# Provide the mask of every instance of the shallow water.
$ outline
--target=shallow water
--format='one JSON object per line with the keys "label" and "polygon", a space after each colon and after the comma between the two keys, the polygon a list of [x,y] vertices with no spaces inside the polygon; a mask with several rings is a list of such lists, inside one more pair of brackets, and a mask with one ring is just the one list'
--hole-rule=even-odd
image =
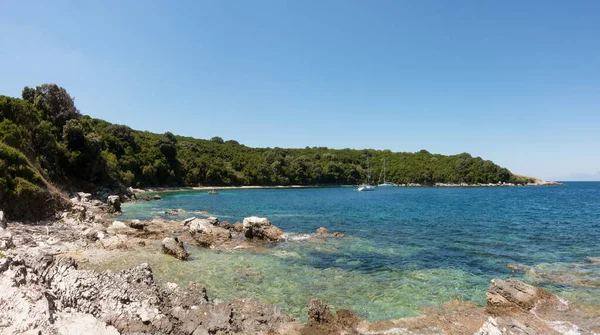
{"label": "shallow water", "polygon": [[[116,269],[142,262],[150,263],[159,282],[173,281],[183,285],[193,280],[205,284],[211,297],[226,300],[238,297],[254,297],[275,304],[300,317],[305,316],[310,298],[320,297],[335,308],[348,308],[372,320],[418,315],[422,307],[443,304],[452,299],[461,299],[483,305],[491,278],[517,277],[549,289],[572,301],[600,305],[600,264],[589,257],[600,257],[600,183],[568,183],[563,187],[452,188],[387,188],[365,193],[357,192],[352,188],[227,190],[211,196],[203,192],[177,192],[163,194],[160,201],[124,205],[124,218],[149,219],[168,209],[183,208],[188,212],[180,216],[164,216],[171,218],[202,217],[201,210],[230,222],[240,221],[248,215],[264,216],[291,234],[288,241],[261,249],[214,252],[188,246],[193,260],[181,263],[161,254],[128,254],[101,266]],[[326,226],[330,232],[340,231],[352,237],[340,239],[302,239],[300,234],[313,233],[319,226]],[[530,266],[534,269],[526,273],[512,272],[507,266],[508,262]]]}

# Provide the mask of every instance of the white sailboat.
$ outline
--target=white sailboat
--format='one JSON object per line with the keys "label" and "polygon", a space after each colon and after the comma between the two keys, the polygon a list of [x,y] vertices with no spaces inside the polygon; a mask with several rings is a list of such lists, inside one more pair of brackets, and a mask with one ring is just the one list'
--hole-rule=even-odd
{"label": "white sailboat", "polygon": [[[378,187],[391,187],[395,186],[395,185],[391,183],[387,183],[386,180],[386,160],[384,157],[384,163],[383,176],[383,180],[384,182],[379,184]],[[381,179],[381,176],[380,177]]]}
{"label": "white sailboat", "polygon": [[368,159],[368,156],[367,159],[368,169],[367,182],[358,186],[358,191],[362,192],[365,191],[374,191],[376,188],[376,186],[371,184],[370,181],[371,178],[370,173],[370,167]]}

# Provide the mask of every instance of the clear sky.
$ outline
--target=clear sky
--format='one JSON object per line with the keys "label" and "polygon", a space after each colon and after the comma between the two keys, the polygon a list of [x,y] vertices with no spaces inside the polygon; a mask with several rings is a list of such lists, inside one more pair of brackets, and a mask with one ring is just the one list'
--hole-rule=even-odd
{"label": "clear sky", "polygon": [[22,1],[0,0],[0,94],[19,96],[22,88],[52,81],[68,89],[82,113],[138,129],[207,138],[218,136],[256,147],[296,147],[315,146],[388,149],[395,151],[417,151],[422,149],[445,154],[467,152],[494,161],[516,173],[558,180],[577,173],[591,175],[600,171],[600,1],[480,1],[348,1],[307,0],[295,1]]}

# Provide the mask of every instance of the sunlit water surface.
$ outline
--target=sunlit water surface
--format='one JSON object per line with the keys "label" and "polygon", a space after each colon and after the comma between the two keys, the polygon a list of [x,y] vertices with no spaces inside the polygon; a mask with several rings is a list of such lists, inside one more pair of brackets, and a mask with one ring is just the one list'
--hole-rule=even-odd
{"label": "sunlit water surface", "polygon": [[[418,315],[423,307],[443,304],[452,299],[461,299],[483,305],[487,288],[492,278],[516,277],[546,288],[569,300],[600,305],[600,263],[593,257],[600,257],[600,183],[568,183],[563,187],[455,188],[381,188],[373,192],[357,192],[352,188],[226,190],[212,196],[204,192],[178,192],[162,194],[162,200],[124,205],[124,219],[134,218],[147,219],[157,216],[182,219],[192,216],[202,217],[202,210],[232,223],[252,215],[267,217],[290,235],[287,241],[258,249],[217,252],[186,246],[192,256],[190,261],[182,262],[158,253],[128,253],[99,267],[118,269],[144,262],[151,264],[158,282],[174,282],[185,286],[191,281],[201,282],[207,287],[210,297],[225,300],[241,297],[253,297],[272,303],[297,316],[304,318],[310,298],[321,298],[333,307],[351,309],[372,320]],[[313,233],[320,226],[347,234],[345,239],[303,239],[303,234]],[[532,266],[535,271],[529,273],[513,272],[506,265],[510,263]],[[180,216],[164,216],[164,210],[183,207],[187,213]],[[539,273],[549,273],[560,279],[550,281],[542,278]]]}

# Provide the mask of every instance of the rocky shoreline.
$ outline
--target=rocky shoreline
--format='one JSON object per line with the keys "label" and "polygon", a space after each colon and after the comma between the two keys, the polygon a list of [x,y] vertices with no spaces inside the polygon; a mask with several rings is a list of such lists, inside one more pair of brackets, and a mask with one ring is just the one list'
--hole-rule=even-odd
{"label": "rocky shoreline", "polygon": [[[589,334],[600,333],[600,309],[593,306],[582,306],[566,302],[549,292],[514,279],[494,279],[486,295],[486,307],[479,307],[462,301],[452,301],[443,306],[427,308],[420,317],[370,322],[348,310],[331,311],[324,301],[312,300],[309,304],[308,321],[302,322],[272,306],[252,299],[239,299],[218,303],[210,300],[200,282],[185,288],[169,283],[163,286],[157,285],[150,267],[146,264],[118,272],[81,269],[83,264],[111,256],[124,250],[165,253],[173,256],[172,262],[183,262],[187,257],[186,244],[216,250],[252,248],[285,240],[286,234],[266,218],[250,217],[239,223],[229,223],[213,218],[189,218],[185,220],[115,221],[109,216],[120,211],[121,200],[132,199],[131,195],[107,197],[107,202],[93,200],[90,194],[80,193],[71,200],[72,208],[59,214],[56,220],[34,224],[8,222],[0,211],[0,334],[289,334]],[[344,238],[341,232],[330,233],[322,226],[310,238]],[[514,270],[527,271],[526,267],[511,265]]]}

